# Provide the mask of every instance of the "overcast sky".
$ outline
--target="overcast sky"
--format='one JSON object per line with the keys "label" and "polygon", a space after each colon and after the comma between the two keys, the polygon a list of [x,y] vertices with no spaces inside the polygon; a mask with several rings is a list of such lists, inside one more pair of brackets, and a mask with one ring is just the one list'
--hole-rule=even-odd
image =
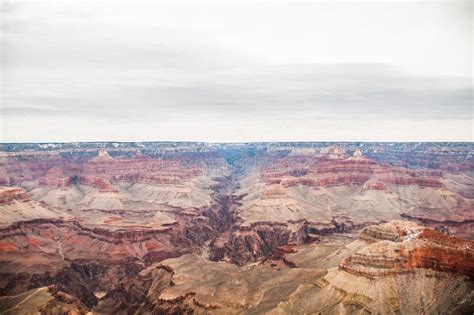
{"label": "overcast sky", "polygon": [[323,1],[294,4],[267,2],[258,5],[245,1],[235,5],[225,1],[220,4],[169,4],[99,1],[1,1],[1,95],[0,142],[188,140],[205,141],[315,141],[332,140],[365,141],[473,141],[472,19],[473,10],[471,1],[414,2],[406,1],[343,2]]}

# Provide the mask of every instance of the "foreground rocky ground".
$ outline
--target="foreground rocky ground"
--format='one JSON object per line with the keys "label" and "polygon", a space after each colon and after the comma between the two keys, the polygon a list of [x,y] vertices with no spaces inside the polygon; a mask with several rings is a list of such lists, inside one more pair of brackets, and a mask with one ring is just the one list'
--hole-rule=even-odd
{"label": "foreground rocky ground", "polygon": [[50,313],[59,314],[78,313],[120,314],[201,313],[231,314],[235,313],[408,314],[460,314],[474,312],[473,278],[474,274],[473,150],[470,144],[282,144],[213,145],[193,143],[103,144],[3,145],[0,160],[0,262],[1,284],[0,312],[5,314]]}

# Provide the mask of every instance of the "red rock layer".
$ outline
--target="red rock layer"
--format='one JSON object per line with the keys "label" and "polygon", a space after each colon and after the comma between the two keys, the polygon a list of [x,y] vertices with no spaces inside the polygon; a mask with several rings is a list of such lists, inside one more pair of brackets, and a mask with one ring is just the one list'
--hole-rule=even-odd
{"label": "red rock layer", "polygon": [[287,180],[283,180],[282,183],[283,186],[286,187],[296,186],[301,184],[303,185],[316,187],[320,186],[321,187],[340,186],[345,185],[360,185],[366,182],[370,177],[362,175],[357,175],[353,175],[339,176],[335,176],[319,179],[309,179],[299,178]]}
{"label": "red rock layer", "polygon": [[363,187],[367,190],[386,190],[387,188],[387,187],[386,183],[380,182],[369,182]]}
{"label": "red rock layer", "polygon": [[371,245],[365,249],[350,256],[340,264],[339,268],[351,273],[368,277],[382,276],[399,273],[409,272],[416,268],[428,268],[441,271],[454,272],[474,276],[474,242],[445,235],[436,231],[424,228],[410,226],[406,229],[397,225],[391,226],[367,227],[361,234],[361,239],[372,241]]}
{"label": "red rock layer", "polygon": [[[185,237],[181,226],[169,227],[159,229],[116,231],[97,228],[89,228],[82,226],[79,222],[47,219],[37,219],[30,221],[16,223],[7,228],[0,230],[0,255],[5,255],[7,251],[11,259],[15,259],[17,253],[20,257],[28,253],[39,253],[44,248],[54,249],[58,247],[58,239],[61,243],[62,253],[57,255],[56,260],[61,260],[60,254],[69,259],[108,259],[117,260],[132,257],[142,258],[148,261],[159,258],[161,259],[178,256],[184,253],[199,251],[198,246]],[[9,244],[15,247],[8,246]]]}
{"label": "red rock layer", "polygon": [[421,187],[428,187],[439,188],[443,187],[442,183],[438,180],[444,173],[439,170],[423,170],[415,171],[397,167],[381,165],[374,161],[363,159],[336,159],[336,160],[318,157],[285,157],[287,158],[273,159],[268,161],[260,167],[261,175],[264,182],[268,184],[281,184],[285,187],[290,187],[300,185],[316,187],[323,187],[347,185],[361,185],[374,178],[377,181],[368,183],[365,189],[372,190],[385,190],[387,185],[417,185]]}
{"label": "red rock layer", "polygon": [[9,188],[5,187],[0,189],[0,205],[10,204],[14,201],[30,201],[29,197],[26,193],[26,191],[20,188]]}
{"label": "red rock layer", "polygon": [[427,187],[440,188],[443,186],[442,183],[435,179],[416,178],[410,177],[392,177],[388,178],[382,178],[381,181],[387,184],[397,185],[401,186],[412,185],[416,185],[422,187]]}
{"label": "red rock layer", "polygon": [[9,186],[18,185],[26,181],[38,180],[38,186],[52,186],[63,188],[76,183],[92,186],[104,191],[113,191],[113,181],[124,181],[163,185],[174,184],[180,184],[207,171],[210,167],[222,167],[226,164],[222,158],[207,156],[197,159],[188,159],[176,157],[166,159],[140,156],[132,158],[113,158],[103,149],[97,157],[84,156],[78,159],[68,159],[58,154],[25,154],[12,157],[6,157],[0,158],[0,184]]}
{"label": "red rock layer", "polygon": [[104,192],[113,192],[114,190],[113,186],[110,182],[109,180],[99,177],[88,175],[84,176],[79,176],[78,179],[78,183],[84,185],[94,187],[99,189],[99,191]]}

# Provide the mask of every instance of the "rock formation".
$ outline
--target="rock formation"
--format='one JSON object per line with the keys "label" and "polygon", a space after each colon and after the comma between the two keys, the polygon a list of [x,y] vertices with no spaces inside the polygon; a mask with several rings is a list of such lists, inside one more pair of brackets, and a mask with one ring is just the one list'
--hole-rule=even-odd
{"label": "rock formation", "polygon": [[325,314],[356,313],[472,313],[474,211],[472,144],[285,143],[281,144],[125,143],[77,143],[73,144],[0,144],[0,250],[0,312],[13,313],[19,310],[48,313],[59,312],[112,314],[219,313],[321,313]]}
{"label": "rock formation", "polygon": [[407,221],[393,221],[385,224],[365,228],[361,233],[358,240],[346,247],[357,249],[342,261],[337,268],[330,268],[326,276],[309,285],[302,285],[289,297],[288,301],[279,305],[280,312],[296,313],[309,311],[336,314],[341,312],[350,313],[381,313],[388,314],[411,313],[448,313],[453,314],[467,312],[474,310],[472,277],[474,270],[474,253],[472,249],[474,242],[450,237]]}

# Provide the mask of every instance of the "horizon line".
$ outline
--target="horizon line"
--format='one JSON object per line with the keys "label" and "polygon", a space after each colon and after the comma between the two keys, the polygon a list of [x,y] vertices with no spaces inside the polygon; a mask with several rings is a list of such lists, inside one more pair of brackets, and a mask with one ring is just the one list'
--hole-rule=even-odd
{"label": "horizon line", "polygon": [[265,141],[209,141],[187,140],[147,140],[127,141],[105,140],[95,140],[91,141],[44,141],[22,142],[0,142],[0,145],[19,144],[71,144],[76,143],[80,144],[91,143],[159,143],[188,143],[211,144],[254,144],[277,143],[474,143],[474,140],[467,141],[429,140],[418,141],[414,140],[405,141],[401,140],[392,140],[394,141],[383,140],[379,141],[375,140],[303,140],[287,140]]}

